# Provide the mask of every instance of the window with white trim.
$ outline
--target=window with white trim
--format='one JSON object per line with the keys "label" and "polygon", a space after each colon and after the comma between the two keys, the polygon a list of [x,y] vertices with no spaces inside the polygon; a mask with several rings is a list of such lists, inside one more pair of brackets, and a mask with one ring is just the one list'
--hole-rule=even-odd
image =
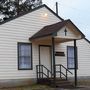
{"label": "window with white trim", "polygon": [[21,70],[31,70],[32,68],[32,44],[30,43],[18,43],[18,69]]}

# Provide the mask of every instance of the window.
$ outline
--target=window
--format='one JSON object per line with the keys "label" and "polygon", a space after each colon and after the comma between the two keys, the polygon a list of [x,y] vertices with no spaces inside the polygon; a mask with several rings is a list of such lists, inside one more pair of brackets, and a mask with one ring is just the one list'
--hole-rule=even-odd
{"label": "window", "polygon": [[18,69],[21,70],[31,70],[32,68],[32,44],[28,43],[18,43]]}
{"label": "window", "polygon": [[74,69],[75,68],[74,61],[74,47],[72,46],[68,46],[67,49],[67,65],[68,69]]}

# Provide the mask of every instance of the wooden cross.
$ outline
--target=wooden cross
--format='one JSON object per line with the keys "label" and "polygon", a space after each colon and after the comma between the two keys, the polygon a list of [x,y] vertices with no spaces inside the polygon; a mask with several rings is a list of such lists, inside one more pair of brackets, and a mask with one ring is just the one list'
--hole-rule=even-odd
{"label": "wooden cross", "polygon": [[64,33],[65,31],[65,36],[67,36],[67,30],[65,28]]}

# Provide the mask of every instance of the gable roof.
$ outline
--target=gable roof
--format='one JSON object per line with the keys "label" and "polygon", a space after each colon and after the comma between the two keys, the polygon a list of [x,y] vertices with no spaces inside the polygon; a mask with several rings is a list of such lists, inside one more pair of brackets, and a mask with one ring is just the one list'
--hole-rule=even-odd
{"label": "gable roof", "polygon": [[70,19],[66,20],[64,20],[60,22],[50,25],[44,27],[30,38],[30,40],[38,38],[47,36],[52,35],[56,33],[69,22],[69,23],[73,24],[78,31],[82,36],[83,37],[85,37],[85,35],[74,25]]}
{"label": "gable roof", "polygon": [[44,7],[46,8],[57,17],[61,20],[65,20],[63,19],[52,10],[46,5],[44,4],[42,5],[37,7],[27,12],[25,12],[12,18],[10,18],[2,22],[0,22],[0,26],[1,25],[5,23],[15,19],[27,14],[37,10]]}

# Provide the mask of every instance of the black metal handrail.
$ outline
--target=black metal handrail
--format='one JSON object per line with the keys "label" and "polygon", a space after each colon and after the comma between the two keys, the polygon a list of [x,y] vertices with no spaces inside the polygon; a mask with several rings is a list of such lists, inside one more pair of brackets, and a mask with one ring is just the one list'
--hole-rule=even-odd
{"label": "black metal handrail", "polygon": [[[37,80],[40,79],[44,79],[45,78],[50,79],[48,78],[53,78],[53,76],[52,72],[43,65],[36,65],[36,70],[37,76]],[[68,73],[72,74],[74,74],[65,67],[61,64],[56,64],[55,67],[57,67],[58,65],[59,69],[60,70],[56,70],[55,72],[60,74],[60,78],[62,78],[62,74],[66,79],[67,81],[68,77]],[[66,70],[65,74],[62,70],[62,68]],[[45,71],[46,71],[46,72],[45,73]]]}
{"label": "black metal handrail", "polygon": [[73,74],[73,73],[64,66],[61,64],[57,64],[54,66],[60,66],[60,65],[70,73]]}
{"label": "black metal handrail", "polygon": [[42,65],[48,72],[53,73],[43,65]]}
{"label": "black metal handrail", "polygon": [[[60,77],[61,79],[63,74],[66,78],[66,81],[68,77],[68,73],[72,74],[74,74],[65,67],[61,64],[56,64],[55,67],[59,66],[59,71],[56,70],[56,73],[60,73]],[[65,75],[62,71],[62,68],[64,68],[66,71]]]}
{"label": "black metal handrail", "polygon": [[[36,65],[36,67],[37,79],[43,78],[51,78],[52,76],[52,72],[49,70],[43,65]],[[45,68],[46,72],[46,73],[43,71]],[[44,76],[45,76],[46,77],[44,77]]]}

